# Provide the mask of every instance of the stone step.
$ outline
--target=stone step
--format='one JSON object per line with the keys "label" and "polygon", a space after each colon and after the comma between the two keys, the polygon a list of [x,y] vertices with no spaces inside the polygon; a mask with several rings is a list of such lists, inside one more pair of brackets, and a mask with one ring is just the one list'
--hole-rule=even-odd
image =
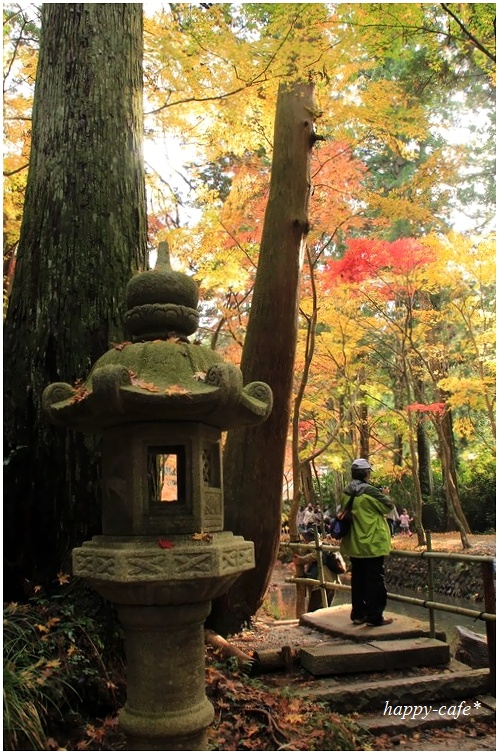
{"label": "stone step", "polygon": [[488,669],[469,670],[463,664],[452,661],[449,665],[438,672],[423,669],[421,675],[415,676],[390,677],[380,674],[374,679],[367,680],[346,678],[345,680],[327,677],[317,678],[298,688],[297,693],[305,699],[327,703],[337,712],[346,714],[354,712],[374,712],[381,714],[387,702],[391,705],[425,705],[431,700],[465,699],[487,693],[490,687],[490,674]]}
{"label": "stone step", "polygon": [[361,644],[343,643],[325,643],[312,647],[301,648],[300,661],[302,666],[315,676],[384,671],[422,666],[444,665],[450,661],[450,650],[449,645],[436,639],[424,637],[410,639],[382,640]]}
{"label": "stone step", "polygon": [[440,700],[427,701],[424,705],[396,705],[385,703],[382,713],[370,713],[357,716],[355,720],[356,724],[373,735],[392,735],[402,733],[409,734],[417,730],[446,727],[450,726],[475,724],[479,722],[495,720],[495,707],[487,703],[487,697],[476,696],[473,698],[445,700],[445,704]]}
{"label": "stone step", "polygon": [[[373,639],[380,640],[405,639],[429,636],[430,632],[428,623],[391,612],[385,612],[385,617],[394,619],[391,624],[380,626],[354,625],[350,619],[351,605],[338,605],[303,614],[300,619],[300,624],[326,633],[331,636],[340,637],[353,642],[369,642]],[[446,637],[444,632],[438,631],[435,638],[445,641]]]}

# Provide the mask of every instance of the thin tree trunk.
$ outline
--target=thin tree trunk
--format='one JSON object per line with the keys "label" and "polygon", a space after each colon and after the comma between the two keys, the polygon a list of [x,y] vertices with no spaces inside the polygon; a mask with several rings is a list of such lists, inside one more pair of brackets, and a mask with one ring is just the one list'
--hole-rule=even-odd
{"label": "thin tree trunk", "polygon": [[[444,490],[446,497],[448,511],[447,520],[447,529],[456,525],[460,530],[459,522],[468,535],[472,532],[460,503],[458,491],[457,465],[452,418],[452,413],[450,409],[445,412],[439,421],[439,433],[440,457],[442,465],[442,471],[444,482]],[[440,394],[440,401],[445,402],[446,394]]]}
{"label": "thin tree trunk", "polygon": [[431,496],[433,489],[433,484],[431,466],[430,447],[426,430],[423,422],[419,421],[416,428],[417,434],[418,471],[419,480],[422,496]]}
{"label": "thin tree trunk", "polygon": [[[314,270],[309,249],[307,247],[307,258],[310,274],[312,298],[312,313],[306,317],[307,326],[306,335],[304,367],[297,388],[293,404],[292,425],[292,436],[291,440],[292,452],[293,496],[290,512],[291,525],[290,530],[290,538],[292,542],[299,541],[296,520],[302,495],[304,491],[302,465],[299,454],[299,423],[301,406],[307,384],[315,348],[315,333],[317,322],[317,297]],[[299,600],[301,602],[303,590],[297,589]],[[306,503],[310,502],[305,496]]]}
{"label": "thin tree trunk", "polygon": [[316,502],[315,492],[313,486],[311,467],[310,462],[305,462],[300,465],[300,469],[301,485],[302,487],[306,505],[310,505],[315,506]]}
{"label": "thin tree trunk", "polygon": [[[368,407],[366,403],[362,401],[359,406],[359,456],[367,459],[369,458],[370,444],[369,442],[370,438]],[[361,373],[360,379],[364,382],[364,375]]]}
{"label": "thin tree trunk", "polygon": [[460,533],[463,548],[467,549],[472,546],[467,536],[472,532],[470,528],[460,502],[457,484],[455,481],[455,469],[453,466],[453,455],[449,446],[447,434],[448,428],[444,417],[435,417],[434,423],[437,430],[439,441],[440,461],[441,459],[443,481],[450,512]]}
{"label": "thin tree trunk", "polygon": [[414,518],[415,526],[418,538],[418,545],[423,546],[426,542],[422,524],[422,507],[423,503],[418,473],[418,462],[414,432],[413,422],[410,411],[408,414],[408,438],[411,460],[411,472],[414,486],[415,500],[415,507]]}
{"label": "thin tree trunk", "polygon": [[257,273],[241,366],[245,383],[261,379],[271,385],[274,395],[274,407],[269,419],[262,425],[229,432],[224,455],[225,527],[255,543],[256,567],[239,578],[227,595],[215,604],[210,620],[220,634],[236,631],[250,621],[262,603],[276,558],[279,544],[280,530],[283,470],[290,415],[290,406],[297,333],[297,308],[304,239],[308,231],[308,207],[310,191],[310,154],[314,139],[314,114],[316,110],[313,94],[313,84],[298,84],[289,86],[281,85],[278,94],[274,136],[274,149],[269,199],[266,211]]}
{"label": "thin tree trunk", "polygon": [[122,341],[126,285],[133,271],[146,264],[146,213],[142,145],[142,5],[137,3],[55,4],[42,5],[42,35],[34,98],[32,149],[17,262],[5,328],[4,416],[6,437],[5,512],[5,555],[10,567],[24,578],[47,581],[62,567],[72,548],[100,529],[99,463],[95,439],[49,426],[41,412],[41,393],[47,384],[59,381],[72,383],[87,375],[93,362],[108,349],[110,341]]}

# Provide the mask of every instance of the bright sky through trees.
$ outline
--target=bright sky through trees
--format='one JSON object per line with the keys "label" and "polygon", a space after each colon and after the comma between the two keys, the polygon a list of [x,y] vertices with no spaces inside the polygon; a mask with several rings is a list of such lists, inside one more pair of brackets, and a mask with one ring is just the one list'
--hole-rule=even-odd
{"label": "bright sky through trees", "polygon": [[[199,219],[199,209],[195,212],[192,205],[193,187],[186,165],[206,158],[185,133],[180,137],[172,132],[160,134],[156,124],[151,126],[152,139],[146,140],[145,155],[148,170],[157,171],[162,194],[174,196],[179,213],[178,218],[181,223],[189,224]],[[457,91],[450,97],[455,109],[451,117],[442,118],[442,113],[437,110],[428,117],[430,132],[447,144],[449,152],[449,160],[454,159],[454,149],[473,146],[479,151],[484,142],[484,133],[493,127],[490,121],[490,110],[468,106],[463,91]],[[453,230],[460,232],[473,232],[476,228],[476,215],[481,213],[480,196],[488,191],[480,177],[475,177],[476,167],[463,165],[458,169],[463,180],[469,175],[473,176],[473,184],[476,195],[475,200],[464,204],[458,201],[456,187],[444,182],[435,186],[434,192],[444,191],[448,196],[448,219]],[[159,2],[145,2],[144,7],[145,15],[153,17],[156,13],[170,13],[170,4]],[[354,98],[360,104],[362,93],[357,83],[348,88]],[[150,191],[150,205],[153,213],[158,210],[159,195],[154,198]],[[286,8],[318,5],[313,3],[283,3]],[[257,31],[246,34],[247,39],[259,40]],[[381,4],[403,9],[408,4]],[[495,229],[490,224],[480,228],[480,232]],[[362,4],[340,3],[336,6],[362,6]],[[255,4],[243,3],[231,7],[248,7]],[[254,55],[260,54],[255,44]],[[414,147],[418,147],[417,140],[412,142]],[[332,127],[338,129],[338,123],[334,123]],[[408,141],[407,149],[412,145]],[[203,69],[199,67],[200,76]]]}

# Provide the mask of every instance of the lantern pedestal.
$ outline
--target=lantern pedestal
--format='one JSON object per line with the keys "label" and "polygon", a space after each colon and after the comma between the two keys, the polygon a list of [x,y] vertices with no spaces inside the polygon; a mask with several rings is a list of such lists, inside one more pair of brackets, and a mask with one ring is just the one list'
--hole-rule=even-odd
{"label": "lantern pedestal", "polygon": [[166,538],[97,536],[73,551],[73,572],[84,579],[103,596],[116,605],[124,629],[127,663],[127,702],[119,717],[130,751],[207,751],[206,731],[213,719],[213,709],[205,694],[204,621],[211,610],[211,600],[227,591],[240,573],[254,567],[254,544],[227,532],[215,532],[202,541],[187,535],[170,535]]}
{"label": "lantern pedestal", "polygon": [[203,623],[210,610],[210,601],[180,606],[118,606],[118,614],[124,628],[126,639],[127,673],[128,694],[126,704],[119,717],[120,723],[126,735],[129,748],[133,751],[158,751],[207,750],[207,730],[213,719],[214,711],[205,694],[204,638]]}

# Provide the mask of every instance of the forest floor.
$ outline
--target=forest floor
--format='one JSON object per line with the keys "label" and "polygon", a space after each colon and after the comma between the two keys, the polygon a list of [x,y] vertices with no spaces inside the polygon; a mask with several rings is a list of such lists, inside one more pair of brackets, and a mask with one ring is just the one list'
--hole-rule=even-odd
{"label": "forest floor", "polygon": [[[447,552],[459,552],[463,554],[474,554],[495,555],[496,551],[496,534],[474,534],[468,535],[472,548],[468,550],[463,550],[461,539],[459,532],[455,532],[436,533],[432,533],[432,549],[436,551]],[[414,550],[418,549],[416,534],[411,537],[398,533],[392,540],[393,548],[403,550]]]}
{"label": "forest floor", "polygon": [[[209,750],[226,751],[496,751],[495,724],[486,722],[427,730],[416,730],[408,734],[395,733],[381,736],[370,735],[356,721],[356,715],[342,715],[331,710],[329,706],[304,698],[297,693],[301,684],[310,683],[310,674],[296,666],[273,673],[260,673],[226,651],[227,647],[210,645],[208,640],[206,647],[206,692],[215,709],[215,719],[209,730]],[[99,707],[87,703],[50,727],[45,750],[82,751],[127,751],[126,744],[118,724],[118,710],[123,706],[126,690],[123,668],[118,661],[101,679],[109,694],[110,702]],[[230,646],[251,657],[262,645],[279,649],[284,646],[299,647],[305,633],[310,630],[311,642],[317,643],[316,632],[293,622],[275,620],[276,616],[265,603],[250,628],[229,639]],[[62,640],[63,632],[73,631],[73,619],[65,617],[66,601],[40,604],[39,631],[55,624],[59,632],[57,642]],[[456,532],[442,535],[433,535],[433,549],[451,552],[462,552],[460,537]],[[471,536],[474,554],[495,554],[495,535]],[[282,585],[294,572],[292,565],[278,562],[274,571],[271,586]],[[417,549],[417,538],[396,536],[392,544],[400,549]],[[71,662],[73,655],[61,645],[60,664]]]}
{"label": "forest floor", "polygon": [[[456,725],[435,729],[415,730],[407,734],[396,733],[370,737],[351,742],[356,750],[391,751],[496,751],[496,729],[495,722],[483,722],[466,725]],[[303,638],[304,627],[293,626],[290,622],[274,620],[264,604],[251,629],[243,632],[237,637],[232,637],[231,642],[248,653],[263,646],[280,647],[288,645],[297,646]],[[460,535],[457,531],[432,535],[432,549],[443,552],[463,552]],[[466,554],[496,555],[496,535],[471,535],[472,550],[465,550]],[[271,588],[277,588],[295,573],[292,564],[278,563],[273,573]],[[399,534],[393,538],[393,549],[408,550],[426,549],[418,548],[417,536],[407,537]],[[292,677],[286,678],[284,673],[279,685],[284,686],[289,682],[290,686],[298,679]],[[355,714],[350,719],[355,723]]]}

